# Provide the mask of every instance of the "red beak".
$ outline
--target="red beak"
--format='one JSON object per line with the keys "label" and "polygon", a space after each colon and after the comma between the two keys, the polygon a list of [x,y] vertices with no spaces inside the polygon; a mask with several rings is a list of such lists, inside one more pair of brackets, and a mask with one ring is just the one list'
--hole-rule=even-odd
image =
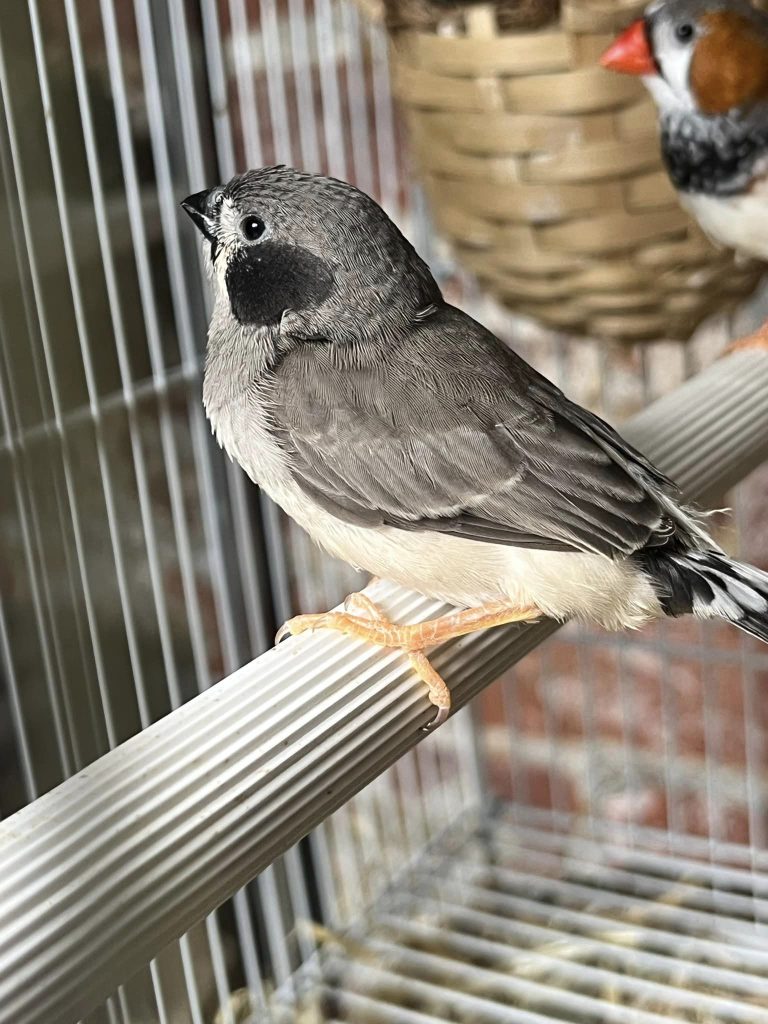
{"label": "red beak", "polygon": [[630,25],[601,56],[600,63],[605,68],[622,73],[636,75],[648,75],[657,73],[657,67],[650,48],[644,19],[639,19]]}

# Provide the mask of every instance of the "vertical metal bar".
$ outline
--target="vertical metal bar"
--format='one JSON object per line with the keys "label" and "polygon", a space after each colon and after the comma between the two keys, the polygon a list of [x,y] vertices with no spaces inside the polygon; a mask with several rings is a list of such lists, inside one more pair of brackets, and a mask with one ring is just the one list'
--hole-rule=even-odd
{"label": "vertical metal bar", "polygon": [[321,165],[317,128],[312,70],[309,58],[310,51],[305,0],[288,0],[288,8],[294,82],[296,86],[301,158],[304,168],[314,172],[319,171]]}
{"label": "vertical metal bar", "polygon": [[158,1024],[170,1024],[168,1013],[165,1003],[162,984],[162,980],[156,960],[152,960],[149,966],[158,1015]]}
{"label": "vertical metal bar", "polygon": [[381,204],[388,212],[397,218],[398,208],[399,179],[396,154],[397,150],[394,123],[394,116],[390,85],[387,39],[384,29],[371,23],[369,27],[369,37],[372,63],[374,110],[376,125],[376,146]]}
{"label": "vertical metal bar", "polygon": [[427,843],[428,835],[422,799],[421,785],[416,768],[415,757],[411,750],[397,761],[394,767],[400,790],[400,799],[403,809],[406,831],[409,841],[409,852],[412,856]]}
{"label": "vertical metal bar", "polygon": [[379,779],[373,781],[358,794],[354,801],[355,809],[364,825],[363,842],[367,872],[373,898],[381,891],[392,870],[391,852],[392,834],[384,835],[382,831],[381,804],[378,789]]}
{"label": "vertical metal bar", "polygon": [[229,0],[232,54],[236,78],[239,103],[240,121],[243,137],[246,163],[250,167],[257,167],[263,164],[262,147],[259,129],[260,122],[253,80],[253,75],[248,18],[243,0]]}
{"label": "vertical metal bar", "polygon": [[[753,873],[758,874],[757,852],[768,847],[768,827],[765,816],[765,807],[768,788],[764,782],[766,755],[766,732],[760,710],[759,685],[757,674],[758,664],[764,672],[768,660],[763,656],[755,657],[750,650],[750,641],[741,638],[739,662],[741,669],[743,691],[743,725],[745,741],[745,782],[751,865]],[[735,503],[739,538],[744,538],[744,506],[743,493]],[[754,918],[762,935],[768,934],[768,925],[759,922],[758,906],[755,902]]]}
{"label": "vertical metal bar", "polygon": [[315,0],[315,31],[317,43],[323,113],[323,131],[326,153],[325,163],[330,174],[336,177],[347,178],[347,165],[345,149],[346,141],[342,128],[343,122],[337,73],[337,46],[334,28],[334,11],[329,0]]}
{"label": "vertical metal bar", "polygon": [[166,372],[162,352],[159,318],[151,275],[148,246],[144,225],[139,184],[133,145],[117,24],[112,0],[100,0],[109,74],[121,160],[125,182],[129,221],[134,250],[151,367],[158,395],[161,445],[171,504],[171,512],[177,546],[186,614],[190,627],[190,639],[195,667],[198,690],[207,686],[209,677],[208,661],[183,496],[179,458],[166,388]]}
{"label": "vertical metal bar", "polygon": [[[634,688],[628,676],[626,644],[621,637],[616,643],[618,684],[622,723],[622,749],[625,792],[628,799],[624,804],[629,810],[628,819],[624,823],[628,833],[634,837],[636,829],[634,810],[634,798],[638,790],[638,782],[640,775],[638,769],[635,744],[635,724],[637,720],[637,711],[634,698]],[[641,384],[646,405],[650,399],[650,377],[646,346],[640,344],[638,352],[639,357]],[[613,412],[610,392],[606,391],[604,412],[610,418]],[[663,681],[659,680],[659,685],[663,686]]]}
{"label": "vertical metal bar", "polygon": [[268,562],[270,571],[271,589],[275,620],[282,623],[290,618],[293,612],[293,603],[291,581],[288,570],[288,559],[283,531],[283,512],[263,492],[260,496],[260,504],[267,550]]}
{"label": "vertical metal bar", "polygon": [[234,899],[232,904],[235,916],[241,959],[244,966],[244,974],[251,1000],[259,1014],[256,1019],[268,1022],[271,1018],[267,1011],[266,998],[257,948],[250,915],[250,908],[246,905],[245,895],[241,891],[240,898]]}
{"label": "vertical metal bar", "polygon": [[[338,927],[340,923],[339,916],[339,897],[332,867],[332,857],[328,823],[324,821],[309,837],[313,868],[320,908],[320,919],[330,927]],[[293,864],[288,864],[289,875],[293,870]],[[308,957],[305,953],[303,958],[306,963]],[[307,913],[307,920],[311,919],[311,915]]]}
{"label": "vertical metal bar", "polygon": [[355,838],[354,831],[350,818],[352,811],[352,801],[334,813],[329,822],[336,852],[335,860],[338,874],[343,883],[343,893],[346,910],[344,923],[348,923],[361,906],[368,902],[363,870],[359,862],[359,848]]}
{"label": "vertical metal bar", "polygon": [[[66,778],[72,771],[69,746],[65,730],[64,715],[60,707],[52,656],[50,652],[43,605],[30,532],[30,521],[37,535],[36,540],[38,548],[42,550],[38,520],[34,502],[30,497],[29,507],[23,497],[19,469],[15,455],[11,453],[13,465],[13,486],[22,545],[28,572],[34,617],[39,640],[47,695],[51,709],[53,727],[62,775]],[[11,651],[4,628],[4,646],[6,653],[8,675],[14,707],[18,708],[19,734],[20,739],[25,736],[20,701],[11,659]],[[12,429],[10,414],[2,378],[0,373],[0,415],[6,435],[10,437]],[[25,739],[22,750],[25,774],[31,786],[27,791],[34,796],[36,792],[29,751]],[[52,624],[52,605],[47,576],[45,573],[44,594]],[[0,344],[5,359],[5,336],[0,313]],[[54,645],[58,639],[54,628]]]}
{"label": "vertical metal bar", "polygon": [[679,724],[678,719],[676,694],[673,681],[672,662],[668,640],[669,628],[667,623],[660,622],[656,631],[657,639],[655,645],[659,667],[659,683],[661,699],[661,711],[663,762],[664,796],[666,812],[667,834],[682,832],[682,823],[680,819],[680,802],[677,797],[678,757],[677,728]]}
{"label": "vertical metal bar", "polygon": [[274,147],[276,163],[293,163],[291,136],[287,105],[281,43],[278,27],[276,0],[260,0],[262,49],[265,61],[268,95],[272,132],[272,142]]}
{"label": "vertical metal bar", "polygon": [[375,188],[372,159],[369,119],[367,109],[367,94],[363,64],[364,48],[358,9],[354,3],[343,0],[340,6],[343,35],[346,51],[346,88],[352,151],[353,172],[355,184],[365,192],[373,194]]}
{"label": "vertical metal bar", "polygon": [[[365,862],[372,881],[372,891],[375,893],[381,890],[384,882],[390,880],[397,869],[397,865],[392,860],[392,851],[398,847],[393,831],[398,823],[396,810],[393,806],[389,789],[389,772],[366,787],[353,801],[353,810],[365,824],[366,828],[363,846],[367,851]],[[401,833],[400,838],[401,845],[403,838]]]}
{"label": "vertical metal bar", "polygon": [[[20,208],[17,213],[10,186],[13,177],[12,158],[9,152],[10,140],[4,130],[0,147],[0,163],[7,193],[9,222],[22,300],[29,335],[33,370],[43,418],[42,435],[49,447],[51,467],[51,483],[65,561],[66,579],[70,595],[83,676],[86,682],[90,717],[97,743],[101,742],[104,728],[100,726],[101,715],[94,698],[90,651],[85,653],[86,642],[77,591],[71,547],[66,524],[70,516],[61,492],[60,468],[55,461],[55,451],[60,448],[59,438],[54,432],[53,414],[50,410],[50,395],[46,389],[43,368],[33,339],[37,337],[39,326],[36,313],[34,296],[29,294],[28,279],[21,262],[21,248],[26,245]],[[23,539],[33,593],[33,602],[39,629],[48,693],[57,734],[63,777],[72,773],[70,757],[78,767],[81,763],[77,731],[74,724],[74,713],[65,687],[59,697],[54,679],[39,594],[41,586],[50,624],[51,639],[59,679],[64,679],[63,651],[55,614],[50,579],[45,567],[44,548],[37,507],[30,482],[24,484],[29,504],[28,511],[22,511],[25,502],[20,488],[16,492],[23,534]],[[9,388],[7,399],[3,399],[7,408],[6,423],[21,423],[20,410],[14,389],[12,369],[4,331],[0,329],[0,336]],[[42,583],[38,585],[37,560],[34,555],[28,524],[34,537],[34,546],[38,552]],[[27,446],[24,435],[19,434],[18,449],[26,461]],[[56,724],[57,720],[67,722],[68,738]]]}
{"label": "vertical metal bar", "polygon": [[235,1024],[230,1002],[231,986],[229,980],[220,928],[217,914],[215,912],[206,917],[205,924],[208,946],[210,953],[218,1002],[226,1024]]}
{"label": "vertical metal bar", "polygon": [[[547,744],[547,760],[551,810],[551,827],[556,827],[558,815],[568,810],[560,799],[562,790],[560,782],[560,771],[561,751],[557,729],[557,720],[552,707],[552,703],[543,692],[542,702],[544,715],[544,725]],[[555,668],[551,652],[552,640],[542,644],[541,653],[541,672],[540,676],[542,691],[546,688],[548,680],[553,679]]]}
{"label": "vertical metal bar", "polygon": [[436,760],[433,736],[420,744],[415,750],[423,792],[430,838],[434,838],[445,825],[447,816],[447,810],[445,794]]}
{"label": "vertical metal bar", "polygon": [[128,1003],[124,987],[121,985],[118,989],[118,1003],[124,1024],[132,1024],[132,1017]]}
{"label": "vertical metal bar", "polygon": [[488,802],[489,794],[489,782],[484,753],[480,745],[480,735],[484,726],[480,712],[480,703],[474,700],[467,710],[459,713],[451,720],[454,734],[454,744],[458,754],[457,767],[457,779],[459,790],[463,795],[462,809],[471,806],[476,809]]}
{"label": "vertical metal bar", "polygon": [[2,601],[2,596],[0,593],[0,650],[5,671],[13,727],[23,775],[25,794],[29,801],[33,800],[37,793],[36,779],[19,696],[19,688],[15,670]]}
{"label": "vertical metal bar", "polygon": [[462,791],[459,781],[459,766],[458,753],[455,742],[455,731],[452,727],[443,738],[434,744],[436,758],[442,782],[442,788],[445,795],[444,802],[446,813],[446,817],[441,829],[442,831],[459,818],[465,808],[462,799]]}
{"label": "vertical metal bar", "polygon": [[271,870],[263,873],[259,879],[259,890],[266,927],[266,934],[275,980],[278,986],[283,985],[288,979],[291,973],[291,962],[286,940],[286,931],[277,884],[276,873],[273,866]]}
{"label": "vertical metal bar", "polygon": [[387,858],[389,862],[387,866],[390,881],[400,871],[408,853],[408,838],[405,827],[401,804],[398,798],[394,768],[391,768],[375,781],[376,810],[379,817],[379,829],[383,843],[387,844],[387,849],[393,851],[392,856]]}
{"label": "vertical metal bar", "polygon": [[668,833],[681,833],[683,829],[680,819],[680,806],[677,797],[678,754],[677,731],[679,725],[676,696],[672,679],[672,664],[666,643],[662,640],[657,644],[663,653],[661,668],[661,706],[663,741],[664,783]]}
{"label": "vertical metal bar", "polygon": [[[716,778],[716,766],[719,750],[718,724],[716,720],[715,700],[716,694],[716,680],[710,660],[702,656],[699,663],[701,675],[702,709],[704,729],[705,788],[707,805],[708,835],[710,843],[711,856],[714,857],[714,852],[720,829],[719,819],[720,815],[720,803]],[[697,624],[700,649],[705,651],[707,642],[705,628],[702,624]]]}
{"label": "vertical metal bar", "polygon": [[326,863],[332,874],[332,879],[329,889],[334,896],[330,911],[324,919],[327,924],[337,928],[342,927],[346,921],[349,903],[348,890],[349,879],[343,864],[337,840],[335,814],[322,823],[321,829],[323,842],[328,852]]}
{"label": "vertical metal bar", "polygon": [[[264,609],[256,601],[259,584],[253,555],[256,545],[248,523],[245,493],[245,478],[236,467],[228,467],[230,478],[234,476],[235,484],[233,499],[240,563],[245,571],[245,596],[247,615],[252,641],[259,644],[257,650],[267,646]],[[229,108],[220,105],[226,96],[226,80],[221,50],[221,40],[215,11],[203,16],[206,33],[206,56],[215,91],[211,98],[214,110],[219,106],[219,122],[224,121],[216,133],[217,153],[219,163],[226,178],[235,173],[235,166]],[[277,573],[286,581],[285,558],[281,538],[275,538],[280,530],[279,516],[274,509],[270,515],[267,505],[267,542],[272,553],[271,578]],[[291,898],[302,906],[309,905],[297,850],[290,850],[284,858],[291,886]],[[258,971],[258,963],[255,953],[255,942],[252,935],[245,945],[245,953],[251,972]],[[275,887],[273,874],[267,871],[257,883],[261,894],[266,886],[268,895]],[[276,22],[272,27],[271,45],[267,47],[267,60],[272,50],[278,51],[279,41]],[[241,905],[238,897],[237,912],[245,924],[245,905]],[[287,582],[278,583],[278,602],[280,598],[280,590],[287,593]],[[284,101],[284,87],[281,66],[279,71],[281,95]],[[287,134],[287,114],[283,105],[281,116]],[[194,151],[199,153],[199,134],[198,144]],[[263,503],[272,504],[262,496]],[[284,618],[290,613],[286,606]],[[204,2],[204,8],[210,8],[210,4]],[[190,175],[194,181],[194,169]],[[288,605],[284,595],[283,604]],[[300,942],[306,941],[302,935]]]}
{"label": "vertical metal bar", "polygon": [[81,122],[102,263],[104,272],[123,394],[128,420],[130,442],[136,480],[141,520],[147,551],[148,567],[165,673],[172,707],[180,706],[181,700],[167,605],[163,586],[158,543],[155,528],[146,463],[137,415],[135,398],[109,225],[87,84],[87,77],[75,0],[64,0]]}
{"label": "vertical metal bar", "polygon": [[[710,659],[706,659],[703,682],[705,694],[705,742],[706,776],[711,858],[714,865],[718,858],[717,852],[718,840],[729,841],[728,827],[729,817],[727,813],[729,795],[722,792],[721,775],[723,768],[723,748],[721,744],[722,726],[721,720],[720,683]],[[723,348],[735,337],[733,311],[727,311],[722,319],[723,334],[721,343]],[[718,914],[718,908],[723,906],[723,912],[727,913],[728,894],[719,892],[716,873],[712,881],[714,913]],[[746,680],[743,671],[740,681],[743,699],[746,703]],[[748,769],[748,759],[745,766],[745,803],[748,798],[747,777]],[[740,635],[739,644],[743,651],[745,640]],[[748,741],[745,734],[745,745],[748,757]]]}
{"label": "vertical metal bar", "polygon": [[[572,628],[576,634],[578,669],[581,697],[581,710],[583,741],[586,757],[586,768],[587,816],[590,829],[594,831],[596,820],[596,801],[598,770],[596,759],[597,747],[593,713],[594,691],[592,680],[591,652],[589,645],[589,636],[587,628],[579,624],[574,624]],[[558,382],[566,388],[569,377],[569,355],[566,342],[563,336],[559,334],[555,338],[556,354],[558,370]],[[605,387],[608,376],[604,352],[601,357],[603,361],[601,369],[601,385]]]}
{"label": "vertical metal bar", "polygon": [[115,1001],[114,997],[109,997],[105,1003],[109,1020],[109,1024],[122,1024],[122,1015],[118,1013],[118,1006]]}
{"label": "vertical metal bar", "polygon": [[211,107],[211,115],[214,132],[215,145],[219,160],[220,170],[225,177],[230,177],[235,173],[236,165],[227,79],[222,53],[222,42],[216,0],[200,0],[202,26],[206,64],[207,84]]}
{"label": "vertical metal bar", "polygon": [[509,782],[511,791],[513,795],[513,806],[521,804],[527,808],[532,804],[525,757],[522,751],[524,739],[520,729],[514,707],[514,700],[510,692],[514,687],[516,676],[516,668],[510,672],[510,678],[503,683],[501,690],[502,708],[507,746],[507,757],[509,764]]}
{"label": "vertical metal bar", "polygon": [[85,546],[72,470],[72,459],[62,419],[62,410],[57,383],[53,369],[51,341],[43,297],[43,287],[35,255],[18,139],[9,101],[9,83],[4,53],[0,52],[0,87],[8,116],[7,122],[12,164],[17,187],[23,232],[30,262],[31,281],[36,303],[42,345],[56,428],[60,438],[65,486],[85,607],[86,617],[109,744],[114,747],[117,737],[107,683],[95,609],[85,561]]}
{"label": "vertical metal bar", "polygon": [[[307,883],[298,850],[295,846],[283,858],[283,864],[286,874],[299,950],[302,963],[308,964],[316,948],[316,944],[306,925],[313,919],[307,889]],[[332,891],[332,880],[329,865],[317,856],[317,850],[313,850],[314,878],[318,887],[324,913],[323,920],[329,921],[329,916],[324,916],[329,904],[333,902]],[[322,825],[316,832],[318,836],[324,834]],[[323,847],[326,857],[328,847]],[[318,848],[322,847],[322,843],[316,843]]]}
{"label": "vertical metal bar", "polygon": [[188,936],[184,935],[179,938],[179,950],[188,1003],[193,1024],[204,1024],[203,1012],[198,987],[194,959]]}
{"label": "vertical metal bar", "polygon": [[[106,450],[102,429],[101,413],[74,247],[74,243],[65,194],[65,185],[55,121],[52,114],[46,118],[46,129],[55,193],[81,356],[84,371],[91,418],[93,423],[98,465],[107,516],[107,522],[133,680],[141,722],[148,725],[150,720],[147,696],[126,572],[125,563],[117,520],[116,502],[109,459]],[[28,0],[35,58],[43,103],[46,110],[53,110],[41,27],[36,0]],[[105,713],[111,748],[117,739],[112,722],[107,685],[105,678],[103,696],[106,700]],[[94,609],[93,613],[94,633],[98,637]],[[76,505],[72,505],[73,525],[76,517]],[[93,601],[88,593],[86,607]],[[56,375],[51,362],[49,372]]]}
{"label": "vertical metal bar", "polygon": [[447,827],[462,811],[461,791],[458,785],[458,753],[456,749],[453,724],[445,731],[446,735],[439,737],[432,745],[443,797],[443,804],[445,812],[445,819],[441,826],[441,830]]}
{"label": "vertical metal bar", "polygon": [[639,776],[636,767],[634,740],[634,733],[636,718],[632,686],[628,676],[625,645],[620,639],[615,645],[617,656],[617,667],[622,739],[622,758],[625,794],[629,799],[625,804],[629,809],[628,819],[624,823],[631,833],[635,830],[632,799],[637,791]]}

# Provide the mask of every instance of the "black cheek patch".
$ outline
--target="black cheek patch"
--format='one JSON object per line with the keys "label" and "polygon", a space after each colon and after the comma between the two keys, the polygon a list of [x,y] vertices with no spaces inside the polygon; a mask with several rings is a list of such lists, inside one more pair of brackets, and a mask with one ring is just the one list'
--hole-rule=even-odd
{"label": "black cheek patch", "polygon": [[333,275],[323,260],[303,248],[282,243],[268,241],[243,248],[233,259],[227,269],[225,277],[232,313],[238,322],[249,325],[262,326],[278,322],[285,309],[300,310],[318,306],[330,293],[334,280]]}

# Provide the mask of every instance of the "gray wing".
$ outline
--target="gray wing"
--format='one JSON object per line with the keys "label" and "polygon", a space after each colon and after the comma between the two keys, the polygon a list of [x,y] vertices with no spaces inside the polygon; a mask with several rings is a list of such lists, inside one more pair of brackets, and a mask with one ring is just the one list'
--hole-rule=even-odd
{"label": "gray wing", "polygon": [[447,306],[394,345],[341,348],[319,342],[302,344],[285,356],[268,389],[274,428],[289,458],[295,480],[317,503],[341,519],[360,525],[436,531],[507,545],[621,555],[666,542],[675,529],[659,499],[671,484],[605,423],[574,404],[471,319]]}

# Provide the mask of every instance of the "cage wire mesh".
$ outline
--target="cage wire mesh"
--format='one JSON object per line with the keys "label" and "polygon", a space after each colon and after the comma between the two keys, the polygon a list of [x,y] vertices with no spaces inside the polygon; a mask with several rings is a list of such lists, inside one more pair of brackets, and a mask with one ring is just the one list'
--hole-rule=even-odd
{"label": "cage wire mesh", "polygon": [[[430,261],[447,294],[484,321],[577,399],[617,423],[712,360],[737,325],[713,322],[692,342],[618,348],[554,335],[498,312],[456,271],[432,233],[421,193],[412,178],[389,88],[385,37],[350,3],[310,0],[65,0],[55,3],[9,4],[0,23],[0,165],[5,243],[0,249],[0,409],[2,432],[0,811],[6,816],[265,649],[276,626],[293,611],[325,609],[362,583],[359,574],[326,558],[264,499],[212,443],[200,402],[201,362],[208,308],[196,243],[178,216],[178,198],[249,166],[282,161],[347,178],[377,197]],[[123,986],[87,1021],[126,1024],[287,1020],[410,1021],[749,1021],[766,1013],[766,794],[768,657],[755,643],[724,627],[672,621],[628,638],[568,626],[461,714],[330,818],[322,827]],[[768,568],[767,474],[758,471],[729,498],[737,513],[722,537],[744,558]]]}

